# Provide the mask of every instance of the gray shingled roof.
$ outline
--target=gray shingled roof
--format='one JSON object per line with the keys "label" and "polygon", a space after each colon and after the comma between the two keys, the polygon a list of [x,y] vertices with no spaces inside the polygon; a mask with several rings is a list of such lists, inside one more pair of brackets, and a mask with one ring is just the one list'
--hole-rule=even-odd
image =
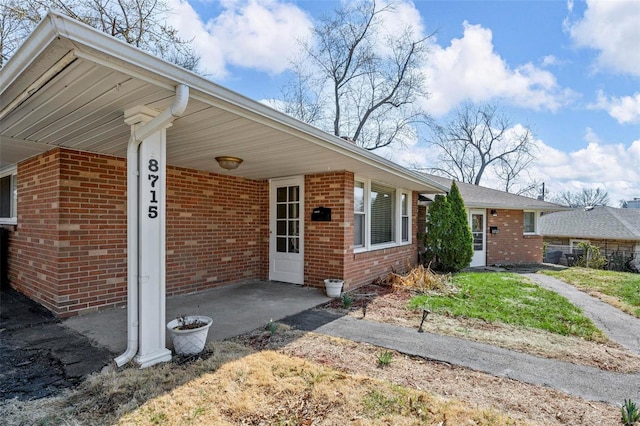
{"label": "gray shingled roof", "polygon": [[[556,204],[532,198],[509,193],[502,191],[466,183],[456,181],[465,205],[468,208],[485,208],[508,209],[524,210],[553,211],[564,210],[566,207]],[[453,180],[429,174],[427,176],[437,183],[450,188]]]}
{"label": "gray shingled roof", "polygon": [[603,206],[586,209],[581,209],[545,214],[539,219],[539,232],[544,236],[550,236],[599,239],[640,240],[640,209],[623,209]]}

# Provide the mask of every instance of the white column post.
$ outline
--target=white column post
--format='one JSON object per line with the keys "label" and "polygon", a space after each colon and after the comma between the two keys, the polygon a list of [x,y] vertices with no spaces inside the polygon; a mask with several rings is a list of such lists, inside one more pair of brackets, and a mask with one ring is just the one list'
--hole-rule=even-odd
{"label": "white column post", "polygon": [[[139,327],[139,345],[136,360],[142,368],[171,360],[171,352],[166,347],[165,335],[166,325],[165,311],[166,283],[165,278],[166,266],[166,130],[170,125],[151,134],[140,143],[138,154],[138,277],[139,303],[138,313]],[[132,131],[152,119],[158,112],[145,107],[138,107],[125,111],[125,121],[132,126]]]}

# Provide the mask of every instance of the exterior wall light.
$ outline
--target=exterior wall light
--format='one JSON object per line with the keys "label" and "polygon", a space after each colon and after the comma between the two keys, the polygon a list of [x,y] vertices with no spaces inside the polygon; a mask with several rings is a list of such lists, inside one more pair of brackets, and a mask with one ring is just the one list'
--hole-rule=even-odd
{"label": "exterior wall light", "polygon": [[490,212],[491,215],[495,217],[496,216],[498,216],[497,210],[495,209],[491,209]]}
{"label": "exterior wall light", "polygon": [[237,168],[244,161],[241,159],[236,157],[228,156],[218,156],[220,157],[215,157],[215,159],[220,166],[224,169],[229,170],[233,170]]}

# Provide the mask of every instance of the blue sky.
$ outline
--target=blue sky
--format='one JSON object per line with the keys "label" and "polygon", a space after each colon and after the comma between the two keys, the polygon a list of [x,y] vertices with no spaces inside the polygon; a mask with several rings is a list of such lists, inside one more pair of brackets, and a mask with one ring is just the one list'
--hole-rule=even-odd
{"label": "blue sky", "polygon": [[[443,119],[464,101],[499,103],[510,117],[513,124],[531,126],[538,148],[538,157],[530,172],[532,178],[545,182],[550,194],[599,187],[609,192],[613,206],[620,200],[640,197],[640,0],[606,0],[582,2],[546,0],[530,1],[394,1],[396,13],[388,17],[388,25],[409,24],[424,35],[435,31],[425,72],[431,97],[423,101],[423,106],[435,119]],[[340,2],[315,0],[290,1],[270,0],[169,0],[174,12],[170,21],[187,38],[192,38],[202,58],[202,66],[213,81],[256,100],[278,98],[289,60],[299,48],[297,41],[307,36],[315,18],[338,7]],[[417,141],[403,149],[397,148],[378,153],[404,165],[416,163],[429,167],[429,151],[423,142]],[[491,186],[490,178],[482,184]]]}

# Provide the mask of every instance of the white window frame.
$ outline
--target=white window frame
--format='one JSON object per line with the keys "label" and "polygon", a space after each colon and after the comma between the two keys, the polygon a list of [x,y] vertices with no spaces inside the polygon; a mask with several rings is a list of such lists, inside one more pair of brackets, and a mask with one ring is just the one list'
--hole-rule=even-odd
{"label": "white window frame", "polygon": [[12,186],[15,185],[16,189],[14,190],[10,201],[11,205],[10,209],[12,213],[13,213],[11,217],[0,217],[0,224],[4,224],[15,225],[17,224],[17,167],[13,166],[0,171],[0,178],[4,178],[11,175],[12,182]]}
{"label": "white window frame", "polygon": [[[354,247],[354,253],[371,251],[412,244],[412,211],[412,192],[403,188],[395,187],[376,181],[372,182],[380,185],[395,189],[394,212],[394,241],[380,244],[371,244],[371,188],[372,180],[355,176],[354,182],[359,182],[363,184],[364,200],[364,242],[363,246]],[[405,194],[407,201],[408,225],[408,241],[402,241],[402,194]],[[355,244],[355,236],[352,244]],[[356,213],[354,210],[354,218]]]}
{"label": "white window frame", "polygon": [[[538,228],[539,212],[531,210],[524,210],[523,213],[523,234],[526,235],[537,235],[538,233]],[[528,232],[524,230],[524,223],[525,225],[524,215],[528,213],[533,213],[534,217],[534,231],[532,232]]]}

